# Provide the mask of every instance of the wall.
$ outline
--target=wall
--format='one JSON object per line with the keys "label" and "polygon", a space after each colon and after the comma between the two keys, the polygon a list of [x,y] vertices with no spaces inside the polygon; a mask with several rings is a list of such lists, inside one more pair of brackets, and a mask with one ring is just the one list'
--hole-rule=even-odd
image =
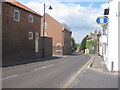
{"label": "wall", "polygon": [[[2,78],[2,67],[1,69],[2,65],[2,2],[0,0],[0,79]],[[0,80],[0,84],[0,89],[2,89],[2,80]]]}
{"label": "wall", "polygon": [[[120,52],[120,47],[117,48],[119,48],[118,51],[119,49],[118,54],[118,61],[119,59],[118,64],[118,69],[120,72],[120,54],[119,56]],[[118,34],[120,34],[120,15],[118,18]],[[120,46],[120,35],[118,35],[118,46]],[[120,12],[120,0],[118,3],[118,12]]]}
{"label": "wall", "polygon": [[71,39],[71,33],[73,33],[67,30],[65,30],[63,31],[64,41],[63,53],[64,55],[67,54],[72,54],[72,50]]}
{"label": "wall", "polygon": [[113,70],[116,71],[118,71],[118,16],[115,14],[118,13],[118,0],[112,0],[114,1],[110,2],[110,6],[109,21],[109,27],[108,42],[108,62],[107,66],[109,71],[111,71],[112,63],[113,61],[114,63]]}
{"label": "wall", "polygon": [[[47,22],[47,26],[45,30],[45,32],[47,35],[47,37],[51,37],[53,39],[52,43],[53,47],[53,51],[52,49],[53,52],[53,55],[59,54],[60,55],[61,53],[61,56],[63,52],[63,48],[61,48],[63,47],[63,43],[62,34],[63,26],[53,18],[49,15],[46,13],[45,16],[45,21]],[[41,23],[41,36],[43,36],[43,18],[42,16]],[[57,43],[60,43],[61,45],[61,47],[58,47],[57,48]],[[61,52],[56,52],[56,50],[61,50]]]}
{"label": "wall", "polygon": [[102,34],[99,38],[99,55],[103,56],[103,49],[102,38]]}
{"label": "wall", "polygon": [[[51,57],[52,56],[52,38],[49,37],[46,37],[44,38],[44,55],[46,55],[44,56],[46,59],[47,57]],[[41,41],[43,41],[43,37]],[[43,44],[42,44],[43,45]],[[43,47],[43,46],[42,46]]]}
{"label": "wall", "polygon": [[[3,34],[2,39],[2,45],[3,45],[2,49],[3,53],[2,52],[3,60],[3,64],[11,62],[13,62],[32,59],[42,58],[43,54],[43,45],[42,38],[39,38],[39,52],[35,53],[35,34],[36,32],[39,33],[41,26],[40,28],[41,20],[41,16],[36,15],[24,10],[7,3],[3,3],[3,7],[2,12],[3,12],[2,17],[3,15],[2,19],[3,19],[2,21],[3,25],[2,29],[3,31],[2,36]],[[14,12],[15,9],[20,11],[20,20],[21,21],[17,22],[13,20]],[[33,15],[34,19],[33,23],[31,23],[28,21],[29,15]],[[29,32],[33,32],[33,38],[32,40],[28,39],[28,34]],[[47,45],[46,46],[51,44],[51,39],[46,39],[47,43]],[[51,51],[50,49],[50,52],[47,50],[48,53],[52,52]],[[47,55],[45,56],[49,56],[51,55]]]}

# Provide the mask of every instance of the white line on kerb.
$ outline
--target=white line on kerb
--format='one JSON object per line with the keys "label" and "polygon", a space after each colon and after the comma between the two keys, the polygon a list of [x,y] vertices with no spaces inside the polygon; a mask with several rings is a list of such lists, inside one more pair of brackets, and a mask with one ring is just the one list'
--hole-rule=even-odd
{"label": "white line on kerb", "polygon": [[54,64],[49,64],[51,65],[44,66],[33,70],[36,70],[34,71],[42,69],[49,67],[54,66]]}
{"label": "white line on kerb", "polygon": [[14,77],[18,76],[18,74],[14,75],[3,78],[1,79],[3,80]]}

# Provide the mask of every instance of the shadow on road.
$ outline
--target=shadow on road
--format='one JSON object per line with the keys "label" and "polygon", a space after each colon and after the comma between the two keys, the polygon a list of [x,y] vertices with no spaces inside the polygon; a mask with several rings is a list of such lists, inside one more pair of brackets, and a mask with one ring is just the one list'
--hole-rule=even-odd
{"label": "shadow on road", "polygon": [[45,58],[35,59],[28,60],[14,61],[14,63],[11,59],[12,62],[2,62],[2,67],[7,67],[14,66],[27,64],[37,62],[47,61],[52,60],[59,60],[59,59],[64,57],[65,56],[69,56],[67,57],[72,56],[79,56],[81,54],[76,53],[72,53],[74,54],[60,56],[53,56],[49,58]]}
{"label": "shadow on road", "polygon": [[37,62],[39,62],[51,60],[57,60],[63,57],[54,56],[52,57],[48,58],[44,58],[40,59],[42,58],[38,59],[26,60],[25,60],[14,62],[10,63],[12,62],[4,63],[6,62],[2,62],[2,67],[7,67],[20,65],[32,63]]}

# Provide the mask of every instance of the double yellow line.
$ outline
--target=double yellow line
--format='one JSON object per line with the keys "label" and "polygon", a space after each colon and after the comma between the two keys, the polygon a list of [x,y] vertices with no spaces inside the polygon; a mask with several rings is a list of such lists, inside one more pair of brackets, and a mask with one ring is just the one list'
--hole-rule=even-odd
{"label": "double yellow line", "polygon": [[63,88],[67,88],[74,80],[82,71],[91,61],[93,59],[92,55],[91,58],[80,70],[76,73],[72,79],[67,82],[67,84],[61,89],[63,90]]}

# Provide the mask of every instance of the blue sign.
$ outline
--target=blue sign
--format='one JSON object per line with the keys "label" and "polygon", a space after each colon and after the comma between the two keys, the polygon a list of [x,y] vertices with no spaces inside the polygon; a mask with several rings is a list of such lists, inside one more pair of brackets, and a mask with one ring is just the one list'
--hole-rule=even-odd
{"label": "blue sign", "polygon": [[96,19],[96,23],[100,25],[104,25],[108,23],[108,18],[103,16],[104,17],[99,17]]}

